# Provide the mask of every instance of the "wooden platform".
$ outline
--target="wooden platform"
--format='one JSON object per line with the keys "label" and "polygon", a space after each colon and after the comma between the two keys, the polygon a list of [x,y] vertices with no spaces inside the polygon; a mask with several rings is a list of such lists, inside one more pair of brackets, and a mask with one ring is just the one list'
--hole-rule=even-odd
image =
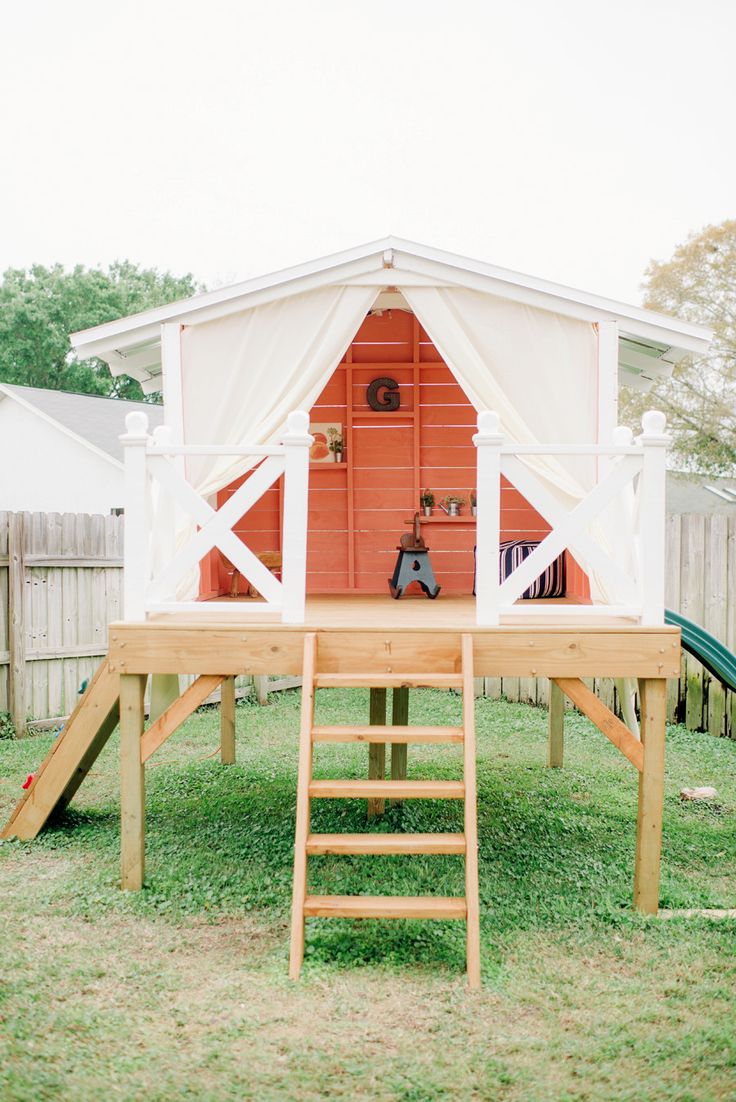
{"label": "wooden platform", "polygon": [[213,606],[195,619],[189,614],[159,614],[144,624],[116,623],[110,626],[110,669],[112,673],[282,674],[301,674],[304,633],[317,630],[321,636],[320,651],[323,673],[355,673],[380,672],[385,674],[458,673],[461,633],[473,633],[476,676],[666,678],[679,676],[679,630],[667,627],[646,628],[602,612],[592,615],[588,605],[575,622],[575,606],[567,605],[561,618],[534,617],[533,602],[525,602],[525,621],[491,628],[476,626],[474,598],[442,595],[433,602],[422,596],[393,600],[388,596],[350,596],[308,598],[305,624],[297,626],[277,623],[264,607],[262,620],[250,600],[241,620],[234,607],[222,612]]}
{"label": "wooden platform", "polygon": [[[34,838],[53,811],[72,797],[117,721],[119,700],[121,764],[122,886],[140,889],[144,879],[145,762],[217,685],[222,684],[221,753],[223,764],[235,761],[234,676],[241,674],[302,675],[305,634],[314,633],[318,640],[319,665],[313,679],[316,689],[360,684],[383,696],[382,717],[370,713],[370,725],[350,727],[351,738],[369,743],[369,763],[382,762],[386,743],[392,744],[392,783],[369,767],[368,781],[350,781],[350,792],[338,791],[336,782],[314,782],[311,798],[353,795],[377,803],[396,795],[396,779],[403,781],[402,798],[416,796],[461,798],[461,785],[451,782],[422,790],[406,779],[405,752],[411,739],[406,716],[394,706],[393,723],[385,718],[385,689],[404,694],[408,711],[408,688],[430,684],[452,690],[460,684],[463,636],[471,640],[474,676],[548,677],[551,682],[548,765],[559,768],[563,762],[563,696],[569,697],[627,759],[639,776],[634,906],[647,913],[657,913],[664,781],[666,679],[680,676],[680,636],[677,627],[645,627],[588,607],[577,624],[569,604],[560,616],[535,618],[534,606],[527,601],[524,622],[479,628],[475,623],[475,604],[471,597],[403,598],[358,595],[310,598],[304,625],[285,625],[260,612],[252,600],[239,616],[237,602],[224,612],[212,606],[194,620],[192,613],[162,614],[144,623],[111,624],[108,657],[3,831],[2,837]],[[580,680],[593,677],[638,678],[641,703],[641,742]],[[145,730],[143,695],[148,674],[196,674],[198,679]],[[457,728],[414,729],[426,741],[457,741]],[[405,771],[394,776],[394,757]],[[317,727],[315,741],[322,741],[323,729]]]}

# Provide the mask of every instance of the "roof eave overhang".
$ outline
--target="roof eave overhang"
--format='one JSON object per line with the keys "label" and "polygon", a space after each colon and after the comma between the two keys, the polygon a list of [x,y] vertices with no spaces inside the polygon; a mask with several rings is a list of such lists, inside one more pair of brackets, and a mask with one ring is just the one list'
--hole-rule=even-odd
{"label": "roof eave overhang", "polygon": [[437,286],[464,286],[586,321],[616,320],[622,337],[660,351],[658,357],[648,357],[649,374],[638,365],[621,363],[631,375],[655,376],[670,373],[672,366],[687,354],[705,352],[712,338],[712,330],[637,307],[394,237],[389,237],[337,254],[115,321],[72,335],[71,342],[80,359],[97,356],[107,361],[114,375],[126,374],[138,379],[147,391],[159,389],[161,324],[168,322],[197,324],[323,286],[338,284],[408,285],[409,280]]}

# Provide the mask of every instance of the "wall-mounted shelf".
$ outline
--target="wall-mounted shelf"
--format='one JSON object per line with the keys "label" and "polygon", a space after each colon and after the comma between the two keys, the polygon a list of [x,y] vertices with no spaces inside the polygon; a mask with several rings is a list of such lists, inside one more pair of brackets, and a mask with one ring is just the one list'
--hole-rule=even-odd
{"label": "wall-mounted shelf", "polygon": [[318,470],[347,471],[347,464],[344,459],[342,462],[309,462],[309,470]]}
{"label": "wall-mounted shelf", "polygon": [[[446,524],[455,525],[462,524],[474,526],[477,521],[477,517],[470,515],[450,516],[442,515],[424,516],[420,515],[420,524]],[[413,517],[405,521],[406,524],[413,524]]]}

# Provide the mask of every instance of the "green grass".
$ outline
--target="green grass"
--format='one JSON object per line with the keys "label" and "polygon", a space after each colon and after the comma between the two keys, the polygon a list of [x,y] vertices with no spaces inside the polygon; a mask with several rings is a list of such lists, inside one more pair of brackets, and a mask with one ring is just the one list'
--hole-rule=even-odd
{"label": "green grass", "polygon": [[[32,843],[0,845],[0,1100],[187,1099],[370,1099],[406,1102],[459,1099],[709,1102],[736,1098],[736,922],[646,919],[631,912],[636,802],[636,773],[589,723],[575,714],[566,718],[566,769],[545,770],[546,712],[521,705],[478,701],[479,815],[483,991],[469,996],[464,985],[464,924],[309,920],[303,982],[289,985],[287,971],[299,695],[285,692],[264,709],[247,702],[238,707],[238,765],[224,768],[216,758],[218,714],[207,710],[193,717],[154,757],[147,772],[147,880],[140,894],[118,890],[119,821],[115,740],[106,750],[66,816]],[[669,732],[661,901],[665,908],[736,906],[736,744],[672,727]],[[453,857],[322,857],[310,862],[310,889],[326,894],[463,894],[463,860]],[[6,815],[51,738],[0,742],[0,815]],[[461,806],[428,800],[390,809],[373,830],[461,830]],[[347,689],[318,694],[318,722],[361,721],[367,714],[367,693]],[[365,830],[365,803],[327,800],[314,806],[314,830]],[[412,692],[411,722],[458,723],[461,702],[453,693]],[[366,748],[322,746],[317,751],[316,776],[365,776]],[[459,777],[460,749],[410,750],[410,777]],[[718,804],[680,803],[681,786],[715,784]]]}

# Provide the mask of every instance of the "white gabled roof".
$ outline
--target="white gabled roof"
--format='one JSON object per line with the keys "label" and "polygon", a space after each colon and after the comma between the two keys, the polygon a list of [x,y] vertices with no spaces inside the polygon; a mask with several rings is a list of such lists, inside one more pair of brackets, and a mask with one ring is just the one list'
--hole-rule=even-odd
{"label": "white gabled roof", "polygon": [[108,363],[114,375],[127,374],[139,380],[147,392],[160,389],[162,322],[196,324],[325,285],[343,284],[388,287],[420,285],[463,286],[586,321],[616,320],[620,325],[619,359],[622,381],[646,390],[657,376],[666,375],[685,354],[705,352],[713,335],[710,329],[555,283],[390,236],[349,250],[115,321],[72,335],[71,342],[81,360],[95,355]]}
{"label": "white gabled roof", "polygon": [[152,428],[163,422],[163,407],[155,404],[47,389],[0,383],[0,399],[11,399],[99,456],[121,469],[123,465],[123,447],[118,437],[125,432],[125,417],[129,412],[142,411],[147,414]]}

